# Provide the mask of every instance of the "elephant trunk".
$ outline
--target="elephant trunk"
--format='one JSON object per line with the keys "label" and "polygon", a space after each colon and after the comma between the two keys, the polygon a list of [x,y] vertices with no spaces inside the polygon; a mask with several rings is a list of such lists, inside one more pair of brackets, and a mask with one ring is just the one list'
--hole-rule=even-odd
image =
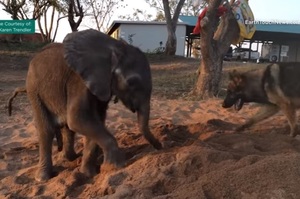
{"label": "elephant trunk", "polygon": [[141,133],[143,133],[144,136],[149,143],[156,149],[161,149],[162,147],[161,143],[154,137],[150,131],[149,126],[149,121],[150,107],[150,103],[148,102],[149,103],[144,103],[138,110],[137,112],[139,129]]}

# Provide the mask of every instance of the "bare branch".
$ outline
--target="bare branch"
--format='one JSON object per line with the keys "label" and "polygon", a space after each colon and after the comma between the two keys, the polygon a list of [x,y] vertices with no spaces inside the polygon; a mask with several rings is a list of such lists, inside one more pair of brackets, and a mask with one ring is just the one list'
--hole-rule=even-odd
{"label": "bare branch", "polygon": [[91,0],[87,0],[87,5],[90,9],[89,10],[88,16],[90,14],[92,14],[92,18],[95,23],[98,30],[101,31],[105,32],[109,24],[110,23],[115,10],[120,6],[123,6],[123,2],[118,0],[109,0],[103,1]]}
{"label": "bare branch", "polygon": [[[73,0],[69,0],[68,3],[68,18],[69,24],[71,28],[72,32],[78,31],[78,28],[81,23],[83,18],[85,15],[83,9],[83,7],[81,5],[80,0],[76,0],[76,2]],[[75,17],[79,17],[76,22]]]}

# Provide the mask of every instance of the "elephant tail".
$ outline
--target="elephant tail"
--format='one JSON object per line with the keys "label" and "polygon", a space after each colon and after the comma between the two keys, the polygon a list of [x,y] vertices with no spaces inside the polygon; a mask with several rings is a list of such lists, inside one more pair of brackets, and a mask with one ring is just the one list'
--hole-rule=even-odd
{"label": "elephant tail", "polygon": [[[27,93],[26,87],[17,87],[14,91],[10,98],[9,97],[7,105],[8,109],[8,115],[11,116],[12,112],[12,103],[15,97],[20,93]],[[56,134],[57,143],[58,147],[58,151],[62,151],[63,145],[62,137],[61,132],[59,132],[57,133]]]}
{"label": "elephant tail", "polygon": [[8,99],[8,106],[7,104],[8,108],[8,115],[11,116],[12,110],[12,102],[15,97],[20,93],[27,93],[26,88],[24,87],[17,87],[14,91],[12,96]]}

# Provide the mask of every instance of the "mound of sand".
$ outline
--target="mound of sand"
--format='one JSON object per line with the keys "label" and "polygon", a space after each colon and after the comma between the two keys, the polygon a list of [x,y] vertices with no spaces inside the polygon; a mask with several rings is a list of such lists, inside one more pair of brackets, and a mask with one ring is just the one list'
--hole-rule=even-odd
{"label": "mound of sand", "polygon": [[[7,98],[15,87],[23,85],[26,74],[26,70],[2,66],[0,76],[0,198],[14,199],[19,198],[83,198],[114,198],[161,199],[186,198],[215,199],[219,198],[230,199],[295,199],[300,198],[300,147],[299,136],[295,138],[289,137],[286,119],[280,114],[238,134],[233,131],[234,127],[255,113],[258,107],[251,104],[247,105],[238,113],[231,109],[221,109],[221,99],[212,99],[205,101],[166,100],[157,97],[153,97],[150,124],[152,132],[164,144],[164,149],[158,151],[148,144],[138,131],[136,121],[136,116],[124,108],[121,104],[111,105],[108,112],[107,127],[116,137],[120,146],[126,155],[127,165],[122,169],[110,171],[100,171],[103,156],[94,161],[99,165],[99,174],[92,178],[86,178],[79,171],[80,157],[76,160],[69,162],[63,159],[54,143],[53,150],[53,161],[57,175],[47,182],[35,182],[34,177],[38,160],[38,142],[35,128],[33,123],[31,110],[25,95],[21,95],[14,100],[13,117],[8,117],[6,106]],[[82,136],[76,135],[76,151],[80,153],[83,148]],[[4,60],[8,66],[17,66],[9,60]]]}
{"label": "mound of sand", "polygon": [[[50,198],[191,198],[300,198],[299,184],[300,144],[297,139],[290,138],[287,134],[289,128],[284,128],[284,119],[280,115],[275,118],[277,126],[261,124],[248,132],[236,134],[232,130],[236,123],[245,120],[232,110],[225,110],[220,107],[221,101],[217,99],[199,102],[170,100],[166,101],[161,101],[153,99],[151,125],[153,134],[160,139],[164,146],[163,150],[157,151],[150,146],[138,131],[136,124],[135,115],[124,109],[121,104],[112,106],[109,111],[107,125],[117,138],[120,146],[125,151],[127,159],[127,166],[117,171],[101,172],[92,179],[84,177],[78,170],[80,158],[72,162],[65,161],[56,150],[55,145],[53,159],[57,175],[47,182],[39,183],[34,180],[34,174],[38,160],[38,145],[35,129],[31,120],[30,109],[25,103],[21,107],[16,104],[13,117],[9,118],[3,115],[1,117],[7,119],[1,123],[0,174],[1,183],[0,188],[0,194],[6,198],[30,198],[35,197]],[[256,108],[246,106],[243,112],[245,117],[250,116]],[[77,136],[76,149],[79,153],[83,147],[81,136]]]}

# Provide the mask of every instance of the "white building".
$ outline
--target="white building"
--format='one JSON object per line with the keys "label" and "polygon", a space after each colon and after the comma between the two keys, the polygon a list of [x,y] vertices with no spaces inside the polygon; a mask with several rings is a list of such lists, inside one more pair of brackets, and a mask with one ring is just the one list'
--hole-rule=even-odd
{"label": "white building", "polygon": [[[153,53],[164,50],[165,46],[168,36],[167,26],[165,22],[156,22],[134,21],[114,21],[108,30],[107,34],[112,36],[113,38],[120,39],[120,38],[133,45],[139,48],[144,52],[149,53]],[[185,44],[186,28],[186,24],[182,23],[178,23],[176,30],[177,44],[176,55],[185,56]]]}

